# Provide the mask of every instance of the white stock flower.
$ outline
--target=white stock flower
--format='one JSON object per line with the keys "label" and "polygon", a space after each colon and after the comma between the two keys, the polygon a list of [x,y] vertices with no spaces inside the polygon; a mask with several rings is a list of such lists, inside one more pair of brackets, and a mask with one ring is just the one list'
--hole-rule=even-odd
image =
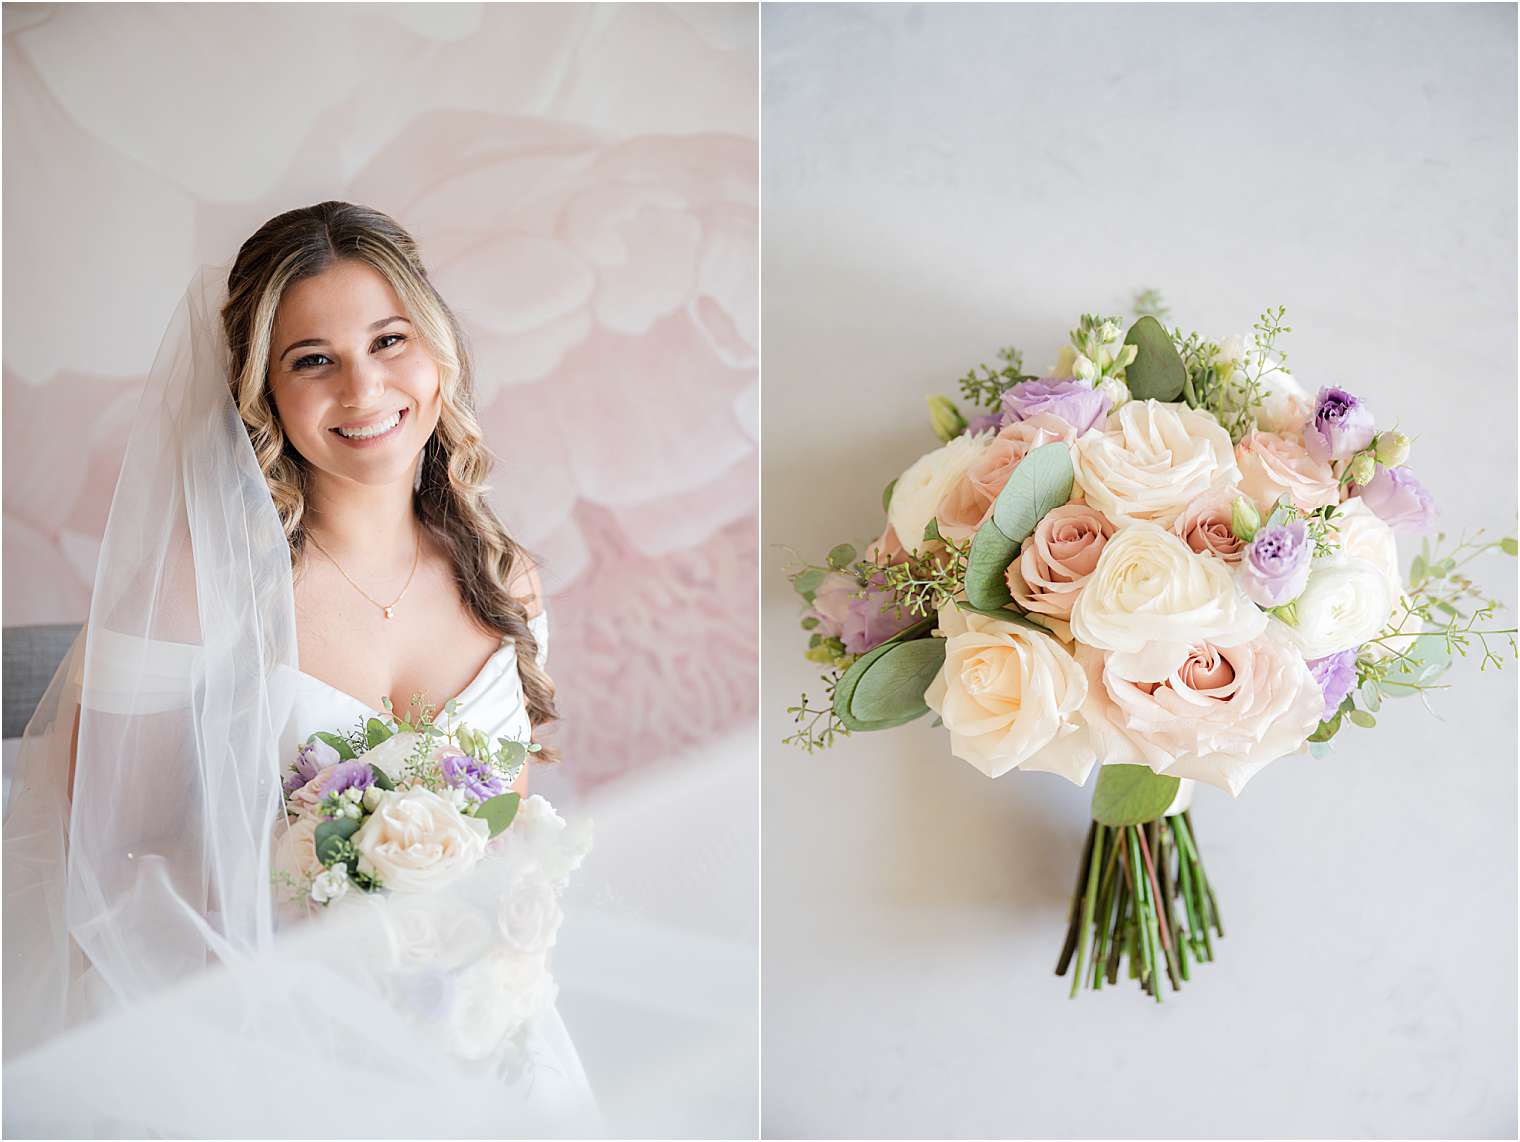
{"label": "white stock flower", "polygon": [[461,815],[448,800],[419,785],[401,792],[389,792],[351,839],[359,854],[359,871],[375,878],[384,887],[395,892],[423,892],[440,888],[466,874],[483,856],[490,829],[487,821]]}
{"label": "white stock flower", "polygon": [[898,478],[892,490],[888,519],[905,549],[917,554],[923,548],[923,531],[935,513],[942,498],[991,444],[995,434],[985,432],[974,435],[964,433],[942,447],[919,458]]}
{"label": "white stock flower", "polygon": [[1054,637],[1008,622],[961,610],[952,601],[939,611],[939,630],[947,639],[944,665],[924,693],[925,703],[940,716],[951,736],[951,752],[993,778],[1015,768],[1058,773],[1081,785],[1096,760],[1077,715],[1088,693],[1086,678],[1072,657]]}
{"label": "white stock flower", "polygon": [[1239,477],[1230,436],[1211,416],[1183,405],[1134,399],[1110,414],[1106,430],[1089,432],[1073,445],[1074,478],[1085,494],[1086,501],[1118,525],[1143,520],[1168,527],[1190,502],[1211,488],[1235,484]]}
{"label": "white stock flower", "polygon": [[1390,589],[1384,571],[1367,560],[1339,556],[1314,560],[1306,588],[1293,604],[1294,624],[1283,624],[1307,661],[1342,651],[1354,649],[1380,633],[1388,623],[1397,597]]}
{"label": "white stock flower", "polygon": [[1185,658],[1191,646],[1203,642],[1226,648],[1258,637],[1266,626],[1267,616],[1241,593],[1229,566],[1222,560],[1194,553],[1177,535],[1151,523],[1131,523],[1109,539],[1072,609],[1071,628],[1077,640],[1091,647],[1125,655],[1120,667],[1135,677],[1163,677]]}
{"label": "white stock flower", "polygon": [[312,900],[319,904],[327,904],[344,896],[350,887],[346,863],[338,862],[314,878],[310,894]]}

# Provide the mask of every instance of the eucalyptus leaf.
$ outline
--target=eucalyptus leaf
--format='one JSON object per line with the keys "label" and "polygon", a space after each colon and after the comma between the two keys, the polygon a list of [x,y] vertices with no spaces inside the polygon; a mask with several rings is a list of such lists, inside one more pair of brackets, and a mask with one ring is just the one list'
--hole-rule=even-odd
{"label": "eucalyptus leaf", "polygon": [[515,792],[509,792],[489,799],[480,805],[475,814],[477,818],[487,821],[490,827],[490,836],[495,837],[505,830],[511,823],[518,809],[521,796]]}
{"label": "eucalyptus leaf", "polygon": [[338,860],[342,842],[351,838],[360,826],[360,822],[352,818],[343,817],[318,824],[313,833],[314,848],[317,859],[325,866],[329,866]]}
{"label": "eucalyptus leaf", "polygon": [[883,512],[889,512],[892,495],[897,479],[895,478],[885,486],[882,495],[882,504]]}
{"label": "eucalyptus leaf", "polygon": [[977,609],[996,610],[1013,601],[1006,582],[1006,569],[1018,554],[1020,545],[1009,539],[999,528],[994,520],[988,520],[975,533],[970,547],[964,584],[967,600]]}
{"label": "eucalyptus leaf", "polygon": [[1514,537],[1506,537],[1500,540],[1501,550],[1506,554],[1513,556],[1520,554],[1520,542]]}
{"label": "eucalyptus leaf", "polygon": [[1175,798],[1180,785],[1180,778],[1155,773],[1146,766],[1129,764],[1101,765],[1092,803],[1092,818],[1099,823],[1111,827],[1142,824],[1159,819]]}
{"label": "eucalyptus leaf", "polygon": [[1182,395],[1188,379],[1186,368],[1170,336],[1160,322],[1150,316],[1143,316],[1132,325],[1125,336],[1125,343],[1136,346],[1136,359],[1126,367],[1125,378],[1132,398],[1139,400],[1152,399],[1164,402],[1174,402]]}
{"label": "eucalyptus leaf", "polygon": [[373,748],[393,736],[393,731],[377,718],[370,718],[366,723],[366,739],[368,748]]}
{"label": "eucalyptus leaf", "polygon": [[964,600],[956,602],[960,610],[1035,630],[1047,634],[1053,634],[1052,630],[1029,615],[1005,608],[989,609],[978,607]]}
{"label": "eucalyptus leaf", "polygon": [[1450,667],[1452,659],[1443,634],[1427,633],[1417,636],[1405,652],[1405,659],[1396,660],[1387,672],[1385,681],[1390,684],[1385,691],[1387,696],[1407,696],[1416,692],[1416,688],[1429,685]]}
{"label": "eucalyptus leaf", "polygon": [[930,616],[908,628],[880,646],[859,657],[844,673],[835,685],[833,703],[835,715],[850,731],[870,731],[889,728],[894,722],[884,724],[866,722],[855,717],[851,711],[855,690],[870,667],[894,645],[916,639],[928,633],[936,623],[938,617]]}
{"label": "eucalyptus leaf", "polygon": [[528,753],[526,745],[520,741],[503,738],[499,740],[503,760],[509,767],[518,765],[524,762]]}
{"label": "eucalyptus leaf", "polygon": [[1376,723],[1375,717],[1369,712],[1362,710],[1354,710],[1349,713],[1348,717],[1352,723],[1362,728],[1370,729],[1375,727]]}
{"label": "eucalyptus leaf", "polygon": [[795,590],[811,605],[814,601],[816,590],[821,584],[825,574],[825,570],[818,568],[808,568],[796,576],[792,581]]}
{"label": "eucalyptus leaf", "polygon": [[377,765],[371,764],[370,768],[372,773],[375,786],[386,791],[392,791],[395,787],[394,783],[386,773]]}
{"label": "eucalyptus leaf", "polygon": [[1377,684],[1370,679],[1359,686],[1358,693],[1364,707],[1371,711],[1376,712],[1380,709],[1382,696]]}
{"label": "eucalyptus leaf", "polygon": [[927,712],[924,693],[944,663],[946,640],[933,637],[895,644],[863,674],[854,692],[851,704],[851,715],[863,723],[912,718]]}
{"label": "eucalyptus leaf", "polygon": [[340,736],[329,732],[320,731],[312,735],[317,739],[332,747],[338,754],[341,760],[352,760],[357,756],[348,742]]}
{"label": "eucalyptus leaf", "polygon": [[851,544],[838,544],[830,551],[827,557],[828,566],[837,571],[847,567],[856,558],[856,550]]}
{"label": "eucalyptus leaf", "polygon": [[1307,739],[1308,743],[1318,743],[1327,742],[1338,732],[1341,722],[1341,713],[1336,713],[1332,718],[1321,723]]}
{"label": "eucalyptus leaf", "polygon": [[1319,742],[1311,741],[1307,750],[1313,758],[1317,760],[1322,760],[1330,756],[1334,749],[1329,742]]}
{"label": "eucalyptus leaf", "polygon": [[923,543],[934,542],[943,542],[943,537],[940,531],[936,517],[931,516],[925,525],[922,536]]}
{"label": "eucalyptus leaf", "polygon": [[1070,500],[1073,484],[1073,471],[1067,444],[1058,441],[1041,446],[1029,452],[1018,464],[994,503],[991,520],[1002,534],[1016,547],[1034,531],[1041,518],[1052,509],[1065,505]]}

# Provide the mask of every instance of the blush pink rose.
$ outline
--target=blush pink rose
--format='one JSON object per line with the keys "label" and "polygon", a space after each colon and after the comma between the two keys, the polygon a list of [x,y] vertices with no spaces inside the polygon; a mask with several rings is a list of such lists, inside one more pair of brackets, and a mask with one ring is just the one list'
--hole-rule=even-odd
{"label": "blush pink rose", "polygon": [[1285,493],[1299,509],[1306,511],[1339,503],[1342,495],[1337,479],[1328,462],[1316,460],[1306,450],[1301,435],[1252,431],[1236,447],[1236,461],[1241,473],[1239,487],[1265,516]]}
{"label": "blush pink rose", "polygon": [[1024,457],[1035,448],[1058,441],[1069,441],[1076,435],[1073,426],[1053,414],[1041,414],[1002,428],[978,458],[944,496],[936,510],[936,518],[941,534],[948,539],[962,541],[971,537],[990,515],[993,504]]}
{"label": "blush pink rose", "polygon": [[1163,678],[1134,677],[1122,667],[1135,656],[1111,655],[1079,644],[1076,656],[1089,677],[1089,700],[1082,711],[1099,754],[1109,762],[1144,763],[1157,772],[1203,781],[1237,795],[1253,775],[1272,761],[1298,751],[1318,726],[1323,710],[1323,694],[1299,651],[1286,637],[1270,626],[1260,637],[1234,647],[1194,644]]}
{"label": "blush pink rose", "polygon": [[1204,493],[1191,501],[1174,522],[1172,530],[1196,554],[1211,554],[1229,563],[1238,563],[1241,559],[1246,545],[1234,534],[1231,524],[1234,503],[1240,494],[1234,489],[1216,488]]}
{"label": "blush pink rose", "polygon": [[908,554],[901,543],[893,526],[889,522],[880,538],[867,547],[864,556],[865,561],[887,566],[893,566],[908,561]]}
{"label": "blush pink rose", "polygon": [[[1084,584],[1093,571],[1105,544],[1115,531],[1115,525],[1095,509],[1085,504],[1068,504],[1050,511],[1037,524],[1034,533],[1023,542],[1020,553],[1005,573],[1011,594],[1022,609],[1063,620],[1070,619],[1072,607]],[[1069,628],[1063,623],[1054,630],[1069,642]]]}

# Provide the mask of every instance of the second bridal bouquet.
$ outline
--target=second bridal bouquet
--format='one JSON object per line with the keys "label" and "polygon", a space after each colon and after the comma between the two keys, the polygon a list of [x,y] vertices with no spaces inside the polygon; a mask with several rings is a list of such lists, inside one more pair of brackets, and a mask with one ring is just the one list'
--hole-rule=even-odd
{"label": "second bridal bouquet", "polygon": [[[930,397],[931,423],[942,444],[913,462],[882,493],[887,526],[862,554],[846,543],[790,575],[806,605],[807,657],[825,669],[826,701],[791,707],[798,730],[788,741],[810,750],[830,745],[837,735],[892,728],[933,712],[952,753],[994,778],[1016,769],[1054,772],[1080,786],[1101,765],[1058,972],[1096,989],[1126,973],[1157,1000],[1189,978],[1192,964],[1212,959],[1224,926],[1188,806],[1199,780],[1238,795],[1269,762],[1304,750],[1323,758],[1346,726],[1371,729],[1384,700],[1428,692],[1456,655],[1475,652],[1485,667],[1514,649],[1514,629],[1493,626],[1497,606],[1465,575],[1468,562],[1489,549],[1516,555],[1516,540],[1434,536],[1435,505],[1408,465],[1410,439],[1377,421],[1375,393],[1331,386],[1310,395],[1285,368],[1283,310],[1267,311],[1249,336],[1216,341],[1162,326],[1154,298],[1126,332],[1117,318],[1083,316],[1053,369],[1031,376],[1014,349],[960,380],[961,402]],[[1427,534],[1407,577],[1401,572],[1395,532]]]}

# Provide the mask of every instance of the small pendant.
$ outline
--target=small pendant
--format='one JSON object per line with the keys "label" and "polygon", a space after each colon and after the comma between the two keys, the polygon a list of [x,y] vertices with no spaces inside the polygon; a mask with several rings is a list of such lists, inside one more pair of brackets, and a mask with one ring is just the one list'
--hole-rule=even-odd
{"label": "small pendant", "polygon": [[383,608],[384,618],[388,620],[393,619],[393,607],[388,606]]}

